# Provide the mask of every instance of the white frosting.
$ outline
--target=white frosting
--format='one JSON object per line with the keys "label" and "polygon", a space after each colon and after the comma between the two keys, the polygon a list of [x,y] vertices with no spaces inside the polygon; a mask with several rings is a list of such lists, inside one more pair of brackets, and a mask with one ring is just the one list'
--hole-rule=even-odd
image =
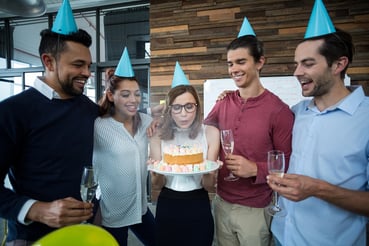
{"label": "white frosting", "polygon": [[180,145],[172,144],[164,145],[164,149],[163,152],[167,154],[175,156],[178,155],[188,155],[202,153],[203,151],[203,147],[196,143],[194,144],[189,145],[191,144]]}

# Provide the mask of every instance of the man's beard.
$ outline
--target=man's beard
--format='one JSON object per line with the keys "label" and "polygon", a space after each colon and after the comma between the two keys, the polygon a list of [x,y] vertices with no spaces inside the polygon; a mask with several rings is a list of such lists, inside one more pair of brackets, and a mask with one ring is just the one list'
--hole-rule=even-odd
{"label": "man's beard", "polygon": [[83,90],[80,91],[75,89],[73,86],[73,82],[72,84],[66,83],[60,83],[63,90],[66,94],[74,97],[77,96],[79,96],[83,94]]}

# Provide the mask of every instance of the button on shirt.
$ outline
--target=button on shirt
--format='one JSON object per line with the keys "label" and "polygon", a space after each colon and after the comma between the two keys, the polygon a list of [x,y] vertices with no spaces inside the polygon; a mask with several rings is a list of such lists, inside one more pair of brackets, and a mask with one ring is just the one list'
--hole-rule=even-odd
{"label": "button on shirt", "polygon": [[[289,173],[300,174],[323,180],[346,189],[368,191],[369,169],[368,161],[369,155],[369,98],[364,96],[363,88],[359,87],[336,105],[321,112],[316,107],[312,101],[304,101],[293,107],[295,118],[292,145],[293,150],[290,161]],[[287,216],[282,218],[274,217],[272,224],[273,233],[283,245],[335,245],[365,245],[366,235],[365,231],[367,218],[340,208],[315,197],[310,197],[302,201],[296,202],[281,198],[282,204],[287,210]]]}

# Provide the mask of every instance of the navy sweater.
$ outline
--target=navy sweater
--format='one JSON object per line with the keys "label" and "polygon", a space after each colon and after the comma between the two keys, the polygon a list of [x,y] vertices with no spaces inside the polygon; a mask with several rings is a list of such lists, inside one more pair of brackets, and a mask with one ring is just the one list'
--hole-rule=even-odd
{"label": "navy sweater", "polygon": [[83,165],[92,165],[93,137],[94,121],[98,114],[98,106],[87,97],[83,95],[68,100],[48,99],[33,87],[19,94],[0,102],[0,181],[4,179],[9,170],[9,177],[15,191],[13,192],[0,186],[0,216],[8,220],[9,226],[8,240],[21,239],[34,241],[55,229],[40,223],[34,222],[26,226],[17,222],[18,213],[26,201],[30,198],[41,201],[49,201],[69,197],[80,199],[80,182]]}

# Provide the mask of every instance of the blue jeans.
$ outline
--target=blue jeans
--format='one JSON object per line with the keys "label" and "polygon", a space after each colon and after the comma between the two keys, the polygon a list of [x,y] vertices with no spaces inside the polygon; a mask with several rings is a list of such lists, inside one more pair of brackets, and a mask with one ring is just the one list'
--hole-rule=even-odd
{"label": "blue jeans", "polygon": [[147,213],[142,216],[142,223],[132,225],[124,227],[116,228],[111,228],[103,226],[103,228],[113,235],[115,239],[116,239],[120,246],[127,246],[128,233],[128,229],[130,229],[141,242],[146,246],[154,246],[155,244],[155,220],[153,215],[149,208],[148,209]]}

